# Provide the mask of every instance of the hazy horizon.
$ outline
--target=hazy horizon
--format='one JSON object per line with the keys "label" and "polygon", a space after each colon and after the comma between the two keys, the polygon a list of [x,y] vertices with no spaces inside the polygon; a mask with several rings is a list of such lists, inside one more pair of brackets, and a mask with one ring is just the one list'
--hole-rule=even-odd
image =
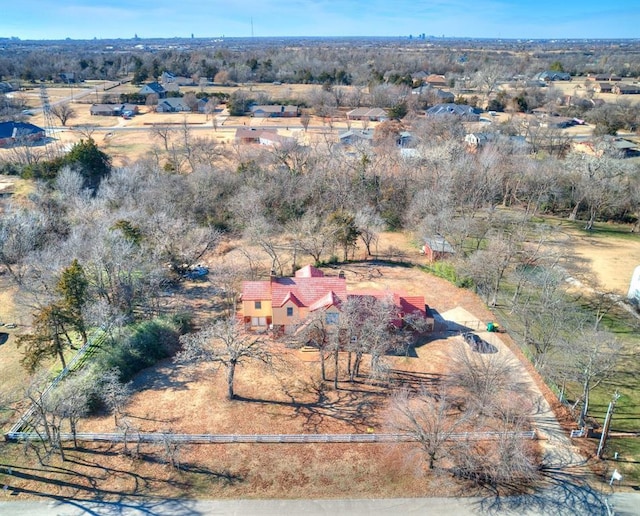
{"label": "hazy horizon", "polygon": [[595,0],[539,1],[535,6],[525,5],[519,0],[432,0],[428,2],[397,0],[393,4],[385,0],[373,0],[366,2],[359,0],[247,0],[240,6],[217,0],[184,0],[179,4],[165,0],[113,0],[109,1],[75,0],[60,0],[54,3],[37,0],[25,0],[4,7],[0,25],[0,38],[16,37],[23,40],[102,39],[132,39],[136,34],[141,38],[186,38],[251,37],[393,37],[424,34],[438,37],[500,39],[639,39],[640,11],[636,0],[623,0],[607,5]]}

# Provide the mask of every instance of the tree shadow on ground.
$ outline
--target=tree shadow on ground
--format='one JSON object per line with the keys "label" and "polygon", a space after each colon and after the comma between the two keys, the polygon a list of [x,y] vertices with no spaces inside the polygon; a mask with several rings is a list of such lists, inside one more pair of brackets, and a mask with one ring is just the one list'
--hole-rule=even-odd
{"label": "tree shadow on ground", "polygon": [[[147,499],[156,492],[167,487],[184,492],[189,489],[194,475],[226,486],[243,482],[244,478],[227,470],[216,471],[201,465],[189,463],[181,463],[175,470],[192,476],[183,480],[165,476],[143,475],[134,471],[105,466],[99,457],[104,456],[125,455],[124,450],[118,453],[110,447],[105,450],[89,450],[85,449],[67,450],[67,460],[63,463],[70,467],[47,465],[39,467],[29,467],[16,464],[0,464],[0,470],[3,474],[3,483],[7,486],[6,490],[16,494],[23,493],[64,500],[71,498],[98,500],[109,500],[109,507],[113,507],[113,514],[122,514],[114,510],[125,496],[131,501],[136,500],[130,505],[122,506],[128,508],[145,507],[149,504],[155,506],[160,500]],[[139,463],[158,464],[167,464],[160,451],[156,453],[138,453],[134,456]],[[40,490],[13,485],[12,478],[21,483],[27,481],[30,486],[39,486]],[[112,485],[115,478],[119,489],[108,489],[100,486],[107,482]],[[182,514],[179,512],[160,512],[164,514]],[[162,503],[170,504],[171,500],[162,500]],[[105,511],[94,514],[111,514]],[[55,494],[50,493],[47,488],[51,489]],[[185,511],[184,514],[196,514]],[[87,510],[88,515],[94,513]]]}
{"label": "tree shadow on ground", "polygon": [[161,514],[170,514],[174,516],[204,516],[204,513],[196,509],[196,500],[156,498],[133,498],[128,495],[119,494],[108,499],[103,499],[99,496],[89,500],[73,499],[67,496],[58,495],[25,488],[11,487],[12,494],[21,494],[48,499],[54,501],[49,507],[53,514],[65,509],[74,508],[89,516],[98,516],[132,514],[146,514],[150,515]]}
{"label": "tree shadow on ground", "polygon": [[154,367],[142,372],[137,375],[132,382],[132,387],[135,391],[152,390],[164,390],[168,389],[179,390],[187,390],[191,379],[183,379],[179,377],[184,367],[178,366],[170,358],[157,363]]}
{"label": "tree shadow on ground", "polygon": [[504,513],[523,514],[529,513],[563,515],[572,516],[576,514],[605,515],[609,514],[608,497],[611,493],[606,493],[590,485],[584,464],[554,463],[556,464],[542,464],[539,469],[542,485],[533,492],[516,496],[501,496],[495,493],[482,500],[478,505],[483,513],[500,515]]}
{"label": "tree shadow on ground", "polygon": [[393,369],[390,372],[390,380],[394,385],[411,391],[412,392],[416,393],[420,392],[426,388],[428,391],[436,390],[441,383],[443,378],[442,374],[419,372],[415,372]]}
{"label": "tree shadow on ground", "polygon": [[[381,407],[382,401],[380,393],[371,391],[347,388],[331,391],[324,382],[319,382],[313,385],[308,384],[304,393],[297,397],[296,394],[286,391],[291,401],[270,400],[238,396],[234,399],[239,401],[258,404],[291,407],[294,411],[288,416],[290,420],[302,419],[302,425],[304,430],[316,433],[321,432],[324,425],[331,420],[345,423],[355,431],[362,431],[371,425],[375,412]],[[306,397],[311,394],[315,398],[310,401],[301,401],[299,397]]]}
{"label": "tree shadow on ground", "polygon": [[561,465],[543,466],[539,469],[544,481],[544,486],[534,492],[525,495],[504,497],[498,496],[487,497],[479,504],[483,513],[492,514],[502,514],[506,512],[516,514],[524,514],[529,513],[563,515],[572,516],[576,514],[609,514],[608,497],[609,493],[605,493],[589,485],[582,470],[583,466]]}

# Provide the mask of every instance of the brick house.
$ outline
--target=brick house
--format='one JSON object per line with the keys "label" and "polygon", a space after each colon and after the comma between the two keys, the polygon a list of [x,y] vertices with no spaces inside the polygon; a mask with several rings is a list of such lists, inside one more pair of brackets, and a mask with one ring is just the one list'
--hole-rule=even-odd
{"label": "brick house", "polygon": [[289,105],[253,105],[250,110],[253,117],[260,118],[291,118],[299,116],[299,109],[297,106]]}

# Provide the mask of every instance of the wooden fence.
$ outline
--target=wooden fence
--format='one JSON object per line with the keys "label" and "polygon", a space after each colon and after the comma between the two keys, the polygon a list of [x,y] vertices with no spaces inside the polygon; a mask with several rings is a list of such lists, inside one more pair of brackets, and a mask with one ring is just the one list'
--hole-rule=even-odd
{"label": "wooden fence", "polygon": [[[187,434],[165,433],[148,433],[132,432],[128,433],[77,433],[75,437],[76,441],[95,442],[110,442],[115,443],[124,442],[159,443],[167,442],[193,444],[274,443],[378,443],[401,442],[414,442],[418,440],[415,436],[408,434],[372,433],[368,434]],[[453,441],[471,441],[496,440],[505,437],[514,437],[522,439],[537,439],[536,431],[524,432],[479,432],[453,433],[449,435],[447,439]],[[9,440],[18,441],[41,440],[43,436],[30,432],[8,432],[5,437]],[[59,435],[61,441],[74,441],[74,436],[70,433],[63,433]]]}

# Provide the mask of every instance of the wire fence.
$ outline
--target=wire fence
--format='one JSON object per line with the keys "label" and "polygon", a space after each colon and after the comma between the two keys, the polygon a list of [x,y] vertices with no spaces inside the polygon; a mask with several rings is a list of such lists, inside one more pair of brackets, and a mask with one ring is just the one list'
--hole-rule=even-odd
{"label": "wire fence", "polygon": [[[105,442],[118,443],[122,442],[159,443],[213,444],[254,443],[276,444],[281,443],[376,443],[415,442],[419,440],[416,436],[409,434],[381,433],[353,434],[187,434],[165,433],[148,433],[133,432],[129,433],[75,433],[75,441],[88,442]],[[522,432],[476,432],[454,433],[448,435],[446,440],[455,441],[475,441],[496,440],[506,438],[537,439],[536,431],[524,431]],[[14,441],[25,441],[42,440],[42,435],[30,432],[9,432],[5,438]],[[73,433],[63,433],[59,435],[60,441],[74,441]]]}

